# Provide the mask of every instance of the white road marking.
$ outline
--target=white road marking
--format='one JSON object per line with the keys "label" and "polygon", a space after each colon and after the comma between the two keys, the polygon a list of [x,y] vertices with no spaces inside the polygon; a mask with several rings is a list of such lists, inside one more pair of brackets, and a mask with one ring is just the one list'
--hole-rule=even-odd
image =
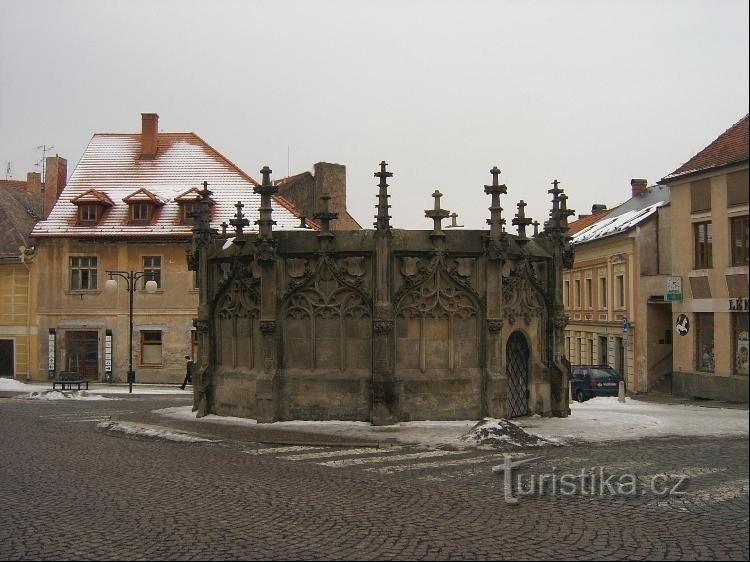
{"label": "white road marking", "polygon": [[365,464],[369,464],[407,460],[445,456],[463,455],[470,454],[470,451],[448,451],[434,450],[424,452],[400,455],[385,455],[377,457],[371,457],[351,459],[335,460],[319,463],[321,465],[335,467],[337,468]]}
{"label": "white road marking", "polygon": [[[355,455],[378,454],[382,455],[384,450],[373,447],[369,448],[351,449],[309,453],[305,453],[278,457],[282,459],[294,461],[332,457],[351,456]],[[393,451],[402,449],[404,447],[389,447],[387,451]]]}
{"label": "white road marking", "polygon": [[248,454],[255,455],[259,455],[290,452],[301,451],[319,450],[324,447],[316,446],[286,446],[282,447],[278,447],[262,448],[251,450],[245,450],[244,452]]}
{"label": "white road marking", "polygon": [[476,457],[465,459],[432,462],[406,465],[398,465],[382,467],[378,467],[365,469],[365,471],[387,474],[412,470],[420,470],[434,468],[439,468],[472,464],[497,462],[497,456],[490,457]]}

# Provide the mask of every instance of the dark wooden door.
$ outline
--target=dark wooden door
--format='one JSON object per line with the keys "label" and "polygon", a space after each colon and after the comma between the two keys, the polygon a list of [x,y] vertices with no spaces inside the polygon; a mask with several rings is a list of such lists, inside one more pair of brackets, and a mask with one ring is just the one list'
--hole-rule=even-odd
{"label": "dark wooden door", "polygon": [[14,344],[13,340],[7,339],[2,339],[0,342],[0,377],[14,377]]}
{"label": "dark wooden door", "polygon": [[78,373],[81,378],[89,380],[98,380],[99,376],[99,361],[98,352],[99,344],[97,331],[70,331],[66,333],[66,354],[67,358],[64,370]]}

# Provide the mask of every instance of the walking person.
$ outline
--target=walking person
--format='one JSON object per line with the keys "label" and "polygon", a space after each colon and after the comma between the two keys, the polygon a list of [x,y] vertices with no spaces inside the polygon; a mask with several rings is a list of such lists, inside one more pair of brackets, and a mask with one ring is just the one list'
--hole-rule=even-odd
{"label": "walking person", "polygon": [[194,363],[190,356],[184,356],[187,361],[185,378],[183,382],[180,387],[183,391],[188,383],[192,384],[192,377],[193,373]]}

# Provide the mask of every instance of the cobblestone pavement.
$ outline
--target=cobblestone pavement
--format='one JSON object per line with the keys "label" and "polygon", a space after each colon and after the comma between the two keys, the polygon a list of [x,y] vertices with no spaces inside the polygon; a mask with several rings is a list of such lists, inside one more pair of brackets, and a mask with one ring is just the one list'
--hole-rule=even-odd
{"label": "cobblestone pavement", "polygon": [[[133,396],[114,401],[26,401],[0,398],[0,559],[136,559],[359,559],[666,559],[683,560],[748,559],[748,439],[657,439],[603,445],[532,449],[512,454],[515,461],[540,457],[513,470],[513,486],[506,491],[504,473],[493,473],[492,467],[504,464],[504,455],[488,450],[444,451],[405,447],[375,448],[359,444],[351,448],[310,445],[287,446],[260,444],[262,429],[212,428],[204,435],[216,442],[190,443],[127,437],[97,429],[97,422],[112,419],[148,420],[150,410],[189,403],[183,398]],[[630,475],[637,476],[635,495],[611,494],[602,479],[628,484]],[[519,477],[525,485],[549,475],[543,494],[520,495],[516,483]],[[585,486],[569,496],[562,493],[563,475],[584,475]],[[677,485],[682,475],[688,477],[678,489],[683,495],[662,497],[654,492]],[[516,497],[517,503],[506,502],[506,494]],[[650,485],[656,480],[662,488],[652,491]]]}

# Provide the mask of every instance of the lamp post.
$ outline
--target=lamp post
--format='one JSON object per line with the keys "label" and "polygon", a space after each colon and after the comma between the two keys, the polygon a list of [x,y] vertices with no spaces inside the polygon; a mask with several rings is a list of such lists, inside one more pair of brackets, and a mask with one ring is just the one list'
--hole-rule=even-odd
{"label": "lamp post", "polygon": [[117,271],[107,270],[106,273],[110,277],[105,284],[106,289],[112,291],[117,289],[117,281],[113,276],[118,276],[126,280],[129,297],[129,365],[127,373],[127,379],[129,386],[129,393],[132,393],[132,386],[135,381],[135,373],[133,369],[132,357],[133,353],[133,303],[136,286],[137,281],[145,277],[149,277],[145,285],[147,293],[154,293],[157,288],[157,284],[155,280],[149,278],[153,276],[153,272],[133,271]]}

